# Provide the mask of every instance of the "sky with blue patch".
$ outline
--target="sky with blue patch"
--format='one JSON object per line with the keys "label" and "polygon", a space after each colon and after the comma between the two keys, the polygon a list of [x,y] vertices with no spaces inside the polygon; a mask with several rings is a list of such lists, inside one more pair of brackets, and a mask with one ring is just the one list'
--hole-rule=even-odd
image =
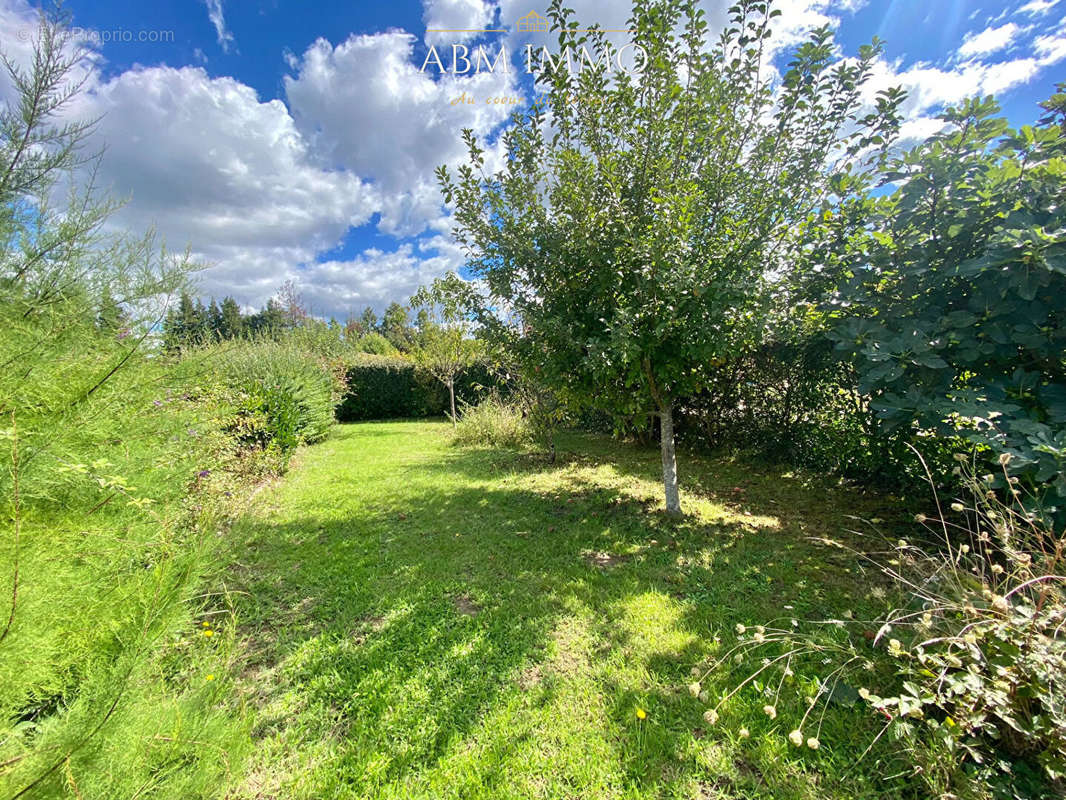
{"label": "sky with blue patch", "polygon": [[[154,226],[171,247],[189,247],[206,266],[200,281],[204,296],[232,295],[248,307],[259,306],[285,281],[293,279],[316,314],[341,317],[407,297],[419,284],[463,264],[433,177],[434,166],[462,159],[459,130],[468,126],[491,138],[515,107],[482,102],[493,97],[529,99],[517,54],[528,36],[515,30],[517,19],[544,6],[524,0],[394,0],[388,3],[327,0],[66,0],[65,6],[96,52],[86,87],[70,114],[102,116],[96,143],[107,147],[100,169],[104,183],[129,201],[114,224],[138,231]],[[901,85],[908,91],[904,135],[914,141],[936,130],[939,108],[974,94],[995,94],[1013,125],[1031,123],[1041,114],[1036,103],[1052,94],[1057,80],[1066,80],[1066,0],[779,0],[779,60],[809,27],[830,23],[841,54],[850,55],[876,35],[887,42],[871,88]],[[453,42],[507,46],[517,55],[511,74],[467,76],[418,71],[432,43],[447,51]],[[27,56],[34,12],[26,0],[0,0],[0,46],[17,58]],[[629,6],[616,0],[570,0],[582,24],[624,27]],[[722,24],[728,0],[704,0],[712,26]],[[488,27],[507,29],[506,35],[450,32]],[[451,102],[464,92],[478,101],[471,106]]]}

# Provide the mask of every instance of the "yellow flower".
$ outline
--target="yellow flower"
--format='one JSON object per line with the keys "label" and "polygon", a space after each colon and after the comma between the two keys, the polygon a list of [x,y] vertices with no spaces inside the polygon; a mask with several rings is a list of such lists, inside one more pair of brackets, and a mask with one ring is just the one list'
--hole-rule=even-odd
{"label": "yellow flower", "polygon": [[214,681],[215,677],[214,674],[207,674],[206,676],[206,680],[209,681]]}
{"label": "yellow flower", "polygon": [[213,636],[214,632],[210,629],[207,629],[203,631],[204,636],[209,637]]}
{"label": "yellow flower", "polygon": [[211,626],[209,621],[203,621],[202,624],[203,627],[207,628]]}
{"label": "yellow flower", "polygon": [[639,720],[644,720],[646,717],[646,713],[644,709],[638,707],[636,710],[636,715]]}

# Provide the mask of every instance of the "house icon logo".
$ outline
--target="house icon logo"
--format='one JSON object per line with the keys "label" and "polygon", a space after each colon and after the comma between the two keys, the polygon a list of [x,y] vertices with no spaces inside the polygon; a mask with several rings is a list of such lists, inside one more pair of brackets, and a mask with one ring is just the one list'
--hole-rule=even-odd
{"label": "house icon logo", "polygon": [[517,32],[545,32],[549,30],[549,23],[547,19],[533,11],[516,21]]}

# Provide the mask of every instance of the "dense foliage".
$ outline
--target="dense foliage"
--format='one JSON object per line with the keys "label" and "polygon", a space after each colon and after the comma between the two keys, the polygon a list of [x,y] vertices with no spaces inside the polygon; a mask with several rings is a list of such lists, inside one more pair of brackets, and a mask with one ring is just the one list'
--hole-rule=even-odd
{"label": "dense foliage", "polygon": [[882,422],[886,433],[913,438],[930,434],[968,441],[990,465],[1002,451],[1011,454],[1010,474],[1018,477],[1050,513],[1066,505],[1066,228],[1061,210],[1066,199],[1066,138],[1060,113],[1048,113],[1039,125],[1010,130],[991,99],[974,100],[944,113],[945,129],[889,165],[883,179],[899,185],[890,195],[857,197],[824,218],[825,238],[807,266],[814,266],[814,285],[827,287],[821,299],[829,319],[827,335],[856,368],[858,388]]}
{"label": "dense foliage", "polygon": [[[507,157],[503,170],[486,176],[484,150],[468,131],[469,161],[454,180],[444,167],[438,172],[446,200],[455,207],[456,237],[468,250],[471,271],[486,283],[496,331],[511,336],[510,348],[523,367],[574,405],[595,406],[629,417],[656,415],[660,421],[666,507],[672,513],[680,513],[673,445],[673,412],[679,400],[703,390],[715,363],[758,340],[771,273],[797,250],[803,219],[831,193],[846,193],[848,184],[834,176],[867,170],[896,128],[897,92],[884,93],[873,113],[862,115],[862,88],[881,49],[864,45],[857,59],[838,61],[827,29],[816,31],[795,52],[780,86],[771,85],[763,65],[776,11],[770,3],[745,0],[730,9],[730,22],[718,41],[711,41],[703,12],[696,3],[635,2],[630,26],[651,55],[642,74],[545,69],[540,78],[546,102],[516,119],[503,135]],[[559,0],[548,10],[561,47],[604,46],[603,34],[578,27]]]}
{"label": "dense foliage", "polygon": [[[411,360],[395,357],[365,355],[357,357],[346,371],[346,394],[337,409],[337,419],[342,422],[409,417],[442,416],[449,412],[450,404],[449,391],[433,374],[424,370]],[[471,364],[454,375],[454,390],[459,405],[476,404],[488,389],[500,382],[496,372],[487,362],[479,361]]]}

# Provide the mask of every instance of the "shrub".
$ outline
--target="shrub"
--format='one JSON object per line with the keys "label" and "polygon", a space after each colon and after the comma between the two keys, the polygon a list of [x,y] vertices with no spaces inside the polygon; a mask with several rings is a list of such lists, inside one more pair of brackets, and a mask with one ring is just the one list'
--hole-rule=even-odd
{"label": "shrub", "polygon": [[[906,744],[916,773],[941,792],[968,779],[1002,797],[1039,796],[1066,777],[1066,533],[1026,509],[1019,488],[1005,502],[992,489],[993,475],[975,476],[971,468],[959,466],[965,495],[931,517],[919,514],[915,520],[934,538],[922,546],[900,538],[881,556],[854,555],[872,559],[901,592],[888,611],[876,620],[843,619],[739,629],[737,642],[711,669],[735,659],[762,664],[708,712],[714,714],[741,687],[756,680],[773,684],[772,673],[791,674],[790,666],[803,657],[816,657],[826,676],[819,681],[806,713],[794,725],[793,739],[801,744],[830,703],[872,707],[886,720],[882,732]],[[1009,455],[1000,457],[1001,473],[1010,486],[1019,486],[1019,479],[1009,477]],[[867,688],[880,679],[885,683],[880,691]]]}
{"label": "shrub", "polygon": [[[410,359],[399,357],[372,356],[360,355],[347,369],[346,377],[347,391],[337,410],[337,419],[342,422],[395,418],[440,416],[446,413],[449,405],[447,389],[428,372],[419,368]],[[497,378],[488,364],[477,363],[462,371],[456,378],[455,387],[457,402],[466,404],[477,403],[489,387],[497,386]]]}
{"label": "shrub", "polygon": [[455,442],[462,445],[500,447],[519,447],[531,444],[535,437],[530,421],[518,404],[503,399],[498,392],[492,392],[476,406],[468,405],[463,408],[455,433]]}
{"label": "shrub", "polygon": [[234,416],[230,429],[240,443],[266,449],[276,449],[284,458],[299,444],[321,441],[328,434],[340,389],[337,380],[324,362],[290,344],[262,340],[225,346],[207,351],[201,355],[212,356],[222,384],[233,394]]}

